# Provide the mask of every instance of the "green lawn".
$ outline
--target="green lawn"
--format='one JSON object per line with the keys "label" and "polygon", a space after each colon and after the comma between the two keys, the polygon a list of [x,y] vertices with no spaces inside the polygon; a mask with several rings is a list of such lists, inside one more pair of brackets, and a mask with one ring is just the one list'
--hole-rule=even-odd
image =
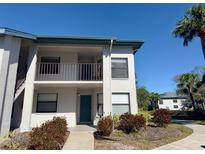
{"label": "green lawn", "polygon": [[202,121],[198,120],[192,120],[193,125],[194,124],[205,125],[205,121],[200,120]]}

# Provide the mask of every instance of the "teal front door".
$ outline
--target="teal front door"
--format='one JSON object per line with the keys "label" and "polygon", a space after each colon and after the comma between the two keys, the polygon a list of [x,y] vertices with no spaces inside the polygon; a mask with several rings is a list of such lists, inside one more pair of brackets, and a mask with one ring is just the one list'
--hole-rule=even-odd
{"label": "teal front door", "polygon": [[91,96],[89,95],[81,95],[80,98],[80,122],[84,123],[85,122],[91,122]]}

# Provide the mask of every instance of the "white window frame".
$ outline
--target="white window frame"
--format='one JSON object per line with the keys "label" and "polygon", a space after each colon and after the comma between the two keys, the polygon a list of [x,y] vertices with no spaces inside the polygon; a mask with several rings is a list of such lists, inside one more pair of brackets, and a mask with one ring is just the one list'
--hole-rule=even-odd
{"label": "white window frame", "polygon": [[177,103],[179,101],[177,99],[173,99],[173,103]]}
{"label": "white window frame", "polygon": [[130,93],[119,92],[115,92],[111,94],[113,95],[111,96],[116,95],[127,95],[128,97],[128,104],[124,103],[113,103],[113,99],[112,102],[112,113],[114,116],[113,110],[113,106],[117,106],[118,104],[118,106],[123,105],[128,105],[128,111],[129,109],[128,113],[131,113],[130,104]]}
{"label": "white window frame", "polygon": [[[103,116],[103,111],[104,113],[103,108],[103,93],[97,93],[97,112],[98,116],[101,116],[99,117]],[[102,95],[102,103],[99,102],[99,95]],[[99,113],[100,106],[102,106],[102,114]]]}
{"label": "white window frame", "polygon": [[[114,57],[112,58],[111,59],[111,75],[112,79],[129,79],[129,71],[128,62],[128,58],[124,57],[126,58],[122,57],[117,58],[119,57]],[[127,73],[127,77],[113,77],[113,67],[112,66],[113,60],[118,60],[116,59],[120,60],[121,59],[126,60]]]}
{"label": "white window frame", "polygon": [[[37,96],[37,100],[36,113],[56,113],[57,111],[58,97],[58,93],[38,93]],[[44,100],[46,101],[39,101],[39,95],[49,95],[50,94],[55,94],[56,96],[56,101],[51,101],[49,102],[55,103],[55,110],[51,111],[40,111],[38,107],[40,103],[48,103],[49,101]]]}

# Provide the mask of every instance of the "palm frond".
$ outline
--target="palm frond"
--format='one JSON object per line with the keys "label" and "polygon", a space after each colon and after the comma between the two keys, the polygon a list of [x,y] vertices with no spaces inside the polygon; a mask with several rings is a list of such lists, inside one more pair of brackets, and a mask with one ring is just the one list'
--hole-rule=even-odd
{"label": "palm frond", "polygon": [[182,19],[177,22],[175,28],[173,32],[173,34],[175,37],[179,37],[184,39],[183,44],[185,46],[187,46],[189,42],[191,42],[192,41],[194,37],[202,35],[201,34],[203,29],[204,33],[202,34],[205,35],[205,6],[202,4],[198,4],[200,5],[195,5],[191,8],[187,10],[185,15]]}

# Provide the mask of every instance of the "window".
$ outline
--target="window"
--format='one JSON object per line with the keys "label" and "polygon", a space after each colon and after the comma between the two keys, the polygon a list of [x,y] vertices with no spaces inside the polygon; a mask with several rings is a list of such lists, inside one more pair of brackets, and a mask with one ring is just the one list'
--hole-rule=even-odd
{"label": "window", "polygon": [[181,100],[181,103],[185,103],[186,101],[185,100]]}
{"label": "window", "polygon": [[40,74],[59,74],[59,72],[60,68],[59,70],[60,64],[59,66],[60,61],[60,57],[41,57],[40,72]]}
{"label": "window", "polygon": [[113,115],[119,115],[127,112],[130,113],[129,97],[129,94],[127,93],[116,93],[112,94],[112,109]]}
{"label": "window", "polygon": [[112,58],[112,78],[128,78],[128,67],[127,58]]}
{"label": "window", "polygon": [[102,93],[98,93],[97,96],[97,111],[99,116],[103,116],[103,94]]}
{"label": "window", "polygon": [[38,94],[37,103],[37,107],[36,112],[57,112],[57,94],[46,94],[40,93],[42,94]]}
{"label": "window", "polygon": [[159,100],[159,104],[163,104],[163,100]]}
{"label": "window", "polygon": [[174,108],[178,108],[178,105],[174,105]]}
{"label": "window", "polygon": [[177,103],[177,99],[173,99],[173,102],[176,103]]}

